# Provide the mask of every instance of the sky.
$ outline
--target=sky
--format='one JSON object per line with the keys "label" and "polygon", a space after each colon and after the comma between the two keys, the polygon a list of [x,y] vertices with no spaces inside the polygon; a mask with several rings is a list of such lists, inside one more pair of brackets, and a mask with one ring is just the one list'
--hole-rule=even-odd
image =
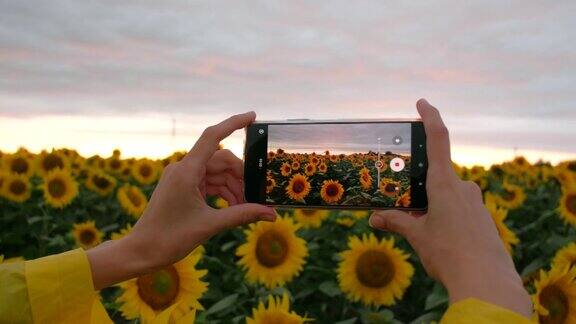
{"label": "sky", "polygon": [[[314,153],[323,154],[327,149],[333,154],[367,153],[371,151],[384,153],[388,151],[398,154],[411,155],[411,123],[363,123],[361,124],[302,124],[268,125],[268,150],[282,149],[289,153]],[[398,144],[393,143],[398,138]]]}
{"label": "sky", "polygon": [[[554,162],[576,157],[576,41],[576,1],[245,1],[150,1],[0,0],[0,151],[13,151],[22,145],[34,151],[54,147],[72,147],[84,154],[109,154],[118,147],[128,156],[165,156],[174,150],[189,149],[204,128],[236,113],[254,110],[264,120],[295,118],[416,118],[415,102],[422,96],[439,108],[451,135],[453,159],[460,164],[490,164],[525,154],[532,162],[540,158]],[[222,143],[241,157],[243,134],[239,131]]]}

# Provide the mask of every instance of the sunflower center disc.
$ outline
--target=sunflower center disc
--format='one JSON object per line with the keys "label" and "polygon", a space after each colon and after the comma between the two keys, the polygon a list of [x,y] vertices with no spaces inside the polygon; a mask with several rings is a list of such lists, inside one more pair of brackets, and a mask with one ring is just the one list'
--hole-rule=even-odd
{"label": "sunflower center disc", "polygon": [[112,159],[110,163],[110,167],[114,170],[119,169],[121,165],[119,160],[117,159]]}
{"label": "sunflower center disc", "polygon": [[80,236],[80,240],[83,244],[87,245],[91,245],[94,241],[96,237],[95,233],[91,230],[85,230],[81,232]]}
{"label": "sunflower center disc", "polygon": [[395,270],[388,256],[384,252],[372,250],[370,250],[363,253],[358,259],[355,270],[358,279],[363,285],[374,288],[380,288],[386,286],[391,281],[395,274]]}
{"label": "sunflower center disc", "polygon": [[92,180],[96,186],[97,187],[101,189],[105,189],[109,187],[110,183],[111,182],[107,179],[96,175],[92,177]]}
{"label": "sunflower center disc", "polygon": [[570,196],[569,194],[566,200],[566,207],[572,214],[576,214],[576,195],[572,194]]}
{"label": "sunflower center disc", "polygon": [[63,168],[64,164],[61,158],[56,155],[52,154],[48,154],[43,161],[43,166],[45,171],[49,171],[55,168]]}
{"label": "sunflower center disc", "polygon": [[259,262],[263,265],[267,267],[274,267],[282,264],[285,260],[288,254],[288,245],[286,240],[283,235],[275,231],[268,231],[261,235],[258,239],[256,245],[256,256]]}
{"label": "sunflower center disc", "polygon": [[55,198],[59,198],[63,196],[66,192],[66,184],[60,179],[52,179],[48,184],[48,190],[51,196]]}
{"label": "sunflower center disc", "polygon": [[147,177],[151,176],[152,172],[151,168],[147,165],[142,165],[140,168],[140,173],[143,177],[147,178]]}
{"label": "sunflower center disc", "polygon": [[507,201],[512,201],[516,197],[516,193],[514,191],[504,190],[504,193],[502,195],[503,199]]}
{"label": "sunflower center disc", "polygon": [[131,188],[130,187],[127,191],[126,189],[126,194],[128,198],[132,203],[135,206],[140,206],[142,202],[140,197],[133,192]]}
{"label": "sunflower center disc", "polygon": [[12,164],[12,171],[19,174],[22,174],[27,172],[29,168],[29,166],[27,162],[24,158],[19,157],[14,160]]}
{"label": "sunflower center disc", "polygon": [[23,182],[19,181],[15,181],[11,183],[9,188],[11,193],[12,193],[15,195],[19,195],[23,194],[26,190],[26,186]]}
{"label": "sunflower center disc", "polygon": [[303,192],[305,187],[304,183],[300,180],[296,181],[295,181],[293,185],[293,192],[298,194],[299,193]]}
{"label": "sunflower center disc", "polygon": [[554,286],[548,286],[542,290],[539,299],[543,306],[549,311],[549,315],[545,317],[540,316],[540,323],[547,324],[565,323],[568,313],[568,301],[567,297],[558,287]]}
{"label": "sunflower center disc", "polygon": [[179,276],[174,266],[170,266],[156,272],[138,277],[137,281],[138,293],[142,300],[154,310],[163,310],[173,303],[179,292]]}
{"label": "sunflower center disc", "polygon": [[272,184],[273,184],[271,179],[267,179],[267,186],[272,186]]}
{"label": "sunflower center disc", "polygon": [[394,184],[390,183],[387,183],[385,187],[385,191],[391,193],[396,191],[396,186]]}
{"label": "sunflower center disc", "polygon": [[339,191],[337,186],[334,184],[330,184],[326,189],[326,194],[331,197],[333,197],[337,195]]}

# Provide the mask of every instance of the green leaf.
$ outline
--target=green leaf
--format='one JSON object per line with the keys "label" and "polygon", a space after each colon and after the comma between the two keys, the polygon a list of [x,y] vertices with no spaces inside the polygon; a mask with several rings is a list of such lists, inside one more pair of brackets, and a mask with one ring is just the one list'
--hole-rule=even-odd
{"label": "green leaf", "polygon": [[333,281],[323,281],[319,286],[319,290],[325,294],[330,297],[334,297],[340,294],[341,294],[341,292],[339,288],[335,282]]}
{"label": "green leaf", "polygon": [[410,322],[410,324],[417,324],[430,323],[434,321],[438,321],[441,317],[441,313],[437,311],[431,311],[433,312],[429,312],[422,315]]}
{"label": "green leaf", "polygon": [[229,241],[231,242],[224,243],[220,248],[222,252],[225,252],[235,246],[238,243],[235,241]]}
{"label": "green leaf", "polygon": [[238,294],[233,294],[224,298],[211,306],[205,313],[206,316],[216,313],[225,309],[229,307],[235,303],[238,297]]}
{"label": "green leaf", "polygon": [[357,317],[352,318],[341,321],[334,323],[336,324],[355,324],[357,320]]}
{"label": "green leaf", "polygon": [[539,257],[534,260],[525,267],[521,272],[521,276],[524,277],[529,275],[543,267],[548,264],[547,263],[546,261],[543,257]]}
{"label": "green leaf", "polygon": [[448,296],[447,292],[444,287],[440,284],[436,283],[431,294],[427,296],[425,303],[425,310],[427,311],[439,306],[448,302]]}

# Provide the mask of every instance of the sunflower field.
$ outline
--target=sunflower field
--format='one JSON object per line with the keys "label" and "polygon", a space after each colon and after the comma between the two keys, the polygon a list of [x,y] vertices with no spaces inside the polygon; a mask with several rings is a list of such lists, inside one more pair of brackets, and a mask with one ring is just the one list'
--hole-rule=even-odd
{"label": "sunflower field", "polygon": [[[102,300],[110,316],[117,323],[148,322],[160,312],[177,302],[185,301],[181,314],[195,309],[195,323],[300,323],[312,320],[317,323],[428,323],[439,320],[448,306],[448,297],[444,288],[427,276],[417,256],[405,240],[394,234],[371,231],[367,222],[369,211],[346,211],[286,209],[277,211],[280,216],[275,223],[262,222],[218,234],[177,264],[100,291]],[[12,153],[0,153],[0,263],[36,258],[80,247],[88,249],[108,240],[118,239],[127,234],[142,212],[165,166],[182,158],[183,153],[176,153],[162,160],[123,158],[118,150],[110,157],[83,157],[69,148],[34,153],[21,149]],[[534,298],[535,309],[542,322],[562,323],[575,316],[576,290],[576,243],[576,160],[553,165],[543,162],[531,164],[521,156],[511,161],[485,168],[453,166],[462,179],[475,181],[483,189],[486,206],[492,216],[503,243],[513,258],[527,290]],[[207,200],[215,208],[227,208],[226,201],[213,196]],[[286,192],[288,183],[277,181],[274,188]],[[404,191],[385,197],[396,204]]]}
{"label": "sunflower field", "polygon": [[[300,205],[305,204],[314,206],[331,205],[380,206],[398,206],[409,207],[410,201],[410,175],[411,161],[410,156],[399,155],[387,152],[380,157],[376,152],[345,154],[331,154],[327,150],[322,155],[314,153],[287,153],[282,148],[267,153],[267,202],[273,205]],[[388,166],[391,160],[396,158],[403,159],[405,167],[399,172],[394,172]]]}

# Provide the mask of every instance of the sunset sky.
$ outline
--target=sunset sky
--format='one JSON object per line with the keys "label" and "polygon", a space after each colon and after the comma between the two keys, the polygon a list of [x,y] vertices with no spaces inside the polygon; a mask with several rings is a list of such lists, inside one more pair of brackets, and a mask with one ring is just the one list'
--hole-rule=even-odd
{"label": "sunset sky", "polygon": [[[268,125],[268,151],[275,151],[280,148],[289,153],[314,153],[323,154],[327,150],[334,154],[344,154],[376,152],[384,153],[388,151],[398,154],[411,155],[411,123],[363,123],[353,124],[308,124]],[[395,138],[401,139],[398,144],[393,143]]]}
{"label": "sunset sky", "polygon": [[[72,147],[84,154],[109,154],[118,147],[128,156],[162,157],[174,150],[190,148],[203,128],[236,113],[255,110],[259,119],[314,118],[416,118],[415,101],[423,96],[440,109],[451,134],[454,161],[467,165],[500,162],[521,153],[533,161],[542,158],[553,162],[576,157],[576,18],[576,1],[531,2],[523,1],[389,1],[265,1],[257,2],[217,1],[38,1],[0,0],[0,150],[10,152],[22,145],[34,151],[54,147]],[[241,156],[243,134],[238,132],[223,144]]]}

